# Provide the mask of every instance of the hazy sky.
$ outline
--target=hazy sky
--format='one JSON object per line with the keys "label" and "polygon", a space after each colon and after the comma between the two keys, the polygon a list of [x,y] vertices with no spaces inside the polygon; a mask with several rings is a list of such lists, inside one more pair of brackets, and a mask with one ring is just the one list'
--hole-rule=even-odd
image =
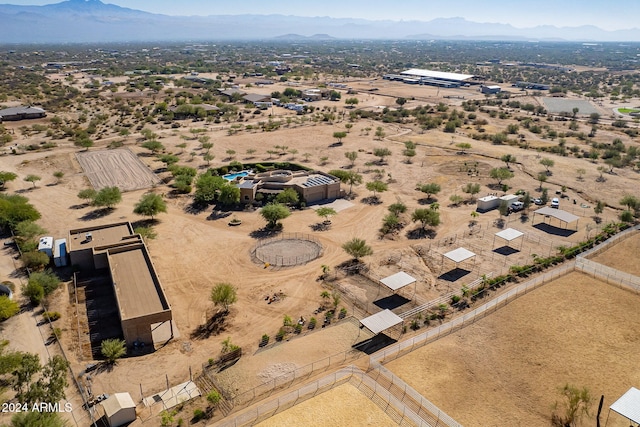
{"label": "hazy sky", "polygon": [[[103,0],[103,2],[154,13],[173,15],[258,14],[278,14],[304,16],[321,16],[359,18],[377,20],[430,20],[441,17],[461,17],[477,22],[507,23],[520,28],[541,25],[567,26],[594,25],[606,30],[626,29],[640,27],[640,1],[635,0],[619,1],[595,0],[456,0],[452,2],[420,0],[402,0],[398,2],[391,0],[324,0],[318,1],[296,0],[244,0],[238,1],[214,0]],[[63,0],[0,0],[3,3],[26,5],[41,5],[61,2]]]}

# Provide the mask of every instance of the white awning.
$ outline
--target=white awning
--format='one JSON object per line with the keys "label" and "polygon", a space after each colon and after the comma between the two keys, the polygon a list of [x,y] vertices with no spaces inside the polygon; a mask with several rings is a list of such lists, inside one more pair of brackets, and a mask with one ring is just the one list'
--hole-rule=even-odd
{"label": "white awning", "polygon": [[382,279],[379,281],[388,287],[393,291],[395,291],[403,287],[416,282],[416,279],[404,272],[400,272]]}
{"label": "white awning", "polygon": [[626,393],[610,406],[610,409],[635,423],[640,423],[640,391],[634,387],[631,387]]}
{"label": "white awning", "polygon": [[363,325],[373,333],[377,334],[398,324],[402,323],[403,319],[388,309],[384,310],[361,320],[360,323]]}
{"label": "white awning", "polygon": [[544,207],[534,211],[534,214],[540,214],[553,217],[559,220],[568,224],[575,221],[579,219],[579,217],[561,209],[557,209],[549,207]]}
{"label": "white awning", "polygon": [[524,233],[512,228],[509,228],[502,231],[495,233],[496,236],[501,238],[507,241],[511,241],[520,237],[524,235]]}
{"label": "white awning", "polygon": [[445,252],[444,256],[454,262],[459,263],[476,256],[476,254],[462,247],[446,253]]}

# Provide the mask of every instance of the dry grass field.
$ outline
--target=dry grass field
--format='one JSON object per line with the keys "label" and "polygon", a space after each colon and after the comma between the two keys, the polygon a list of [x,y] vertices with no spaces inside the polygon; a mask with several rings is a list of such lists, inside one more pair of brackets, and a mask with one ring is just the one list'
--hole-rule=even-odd
{"label": "dry grass field", "polygon": [[[640,319],[629,314],[637,312],[640,302],[636,295],[578,273],[570,273],[522,297],[473,325],[387,364],[388,368],[440,408],[465,426],[548,426],[553,406],[560,398],[558,388],[568,384],[588,388],[595,400],[595,409],[601,394],[605,396],[605,410],[631,386],[640,382],[640,375],[632,367],[640,362],[637,346],[640,341]],[[610,417],[609,426],[628,426],[614,414]]]}
{"label": "dry grass field", "polygon": [[[455,193],[467,198],[461,187],[470,182],[482,184],[479,196],[495,192],[488,170],[504,165],[499,156],[508,153],[516,155],[515,177],[507,182],[513,190],[524,189],[537,198],[541,153],[506,145],[500,146],[470,138],[475,129],[470,122],[451,135],[438,130],[424,132],[409,124],[388,124],[366,119],[356,120],[340,147],[334,146],[333,132],[345,130],[349,111],[342,104],[323,101],[313,106],[338,109],[334,122],[302,122],[288,111],[275,106],[272,118],[282,120],[281,128],[270,133],[253,129],[230,133],[230,124],[182,121],[176,130],[165,124],[148,125],[169,152],[181,158],[178,164],[207,170],[200,143],[191,131],[197,128],[214,143],[212,167],[230,162],[292,161],[325,171],[349,167],[345,151],[358,152],[354,168],[369,183],[379,174],[390,188],[379,195],[380,205],[367,204],[362,200],[372,195],[363,185],[354,186],[353,205],[332,217],[330,229],[316,232],[312,227],[321,220],[313,209],[297,210],[283,222],[285,232],[309,233],[323,244],[323,256],[304,265],[290,268],[267,268],[252,261],[251,250],[256,244],[255,232],[266,224],[258,212],[240,211],[233,213],[243,224],[230,228],[227,218],[208,209],[195,212],[189,209],[193,197],[173,194],[170,186],[158,182],[169,177],[162,162],[138,145],[139,134],[96,140],[96,147],[79,153],[71,141],[57,141],[57,148],[0,157],[0,169],[15,171],[19,179],[7,184],[8,192],[24,194],[44,216],[39,222],[55,238],[66,236],[69,229],[115,222],[141,220],[131,211],[147,188],[165,196],[169,212],[159,215],[154,228],[159,236],[147,244],[173,312],[177,338],[153,354],[122,359],[114,370],[97,373],[93,379],[93,394],[127,391],[139,397],[141,386],[147,396],[165,388],[166,378],[174,385],[187,380],[190,366],[196,373],[209,358],[219,357],[222,341],[228,337],[244,349],[237,378],[231,368],[227,374],[238,392],[261,383],[265,372],[270,379],[279,367],[301,366],[350,348],[354,341],[353,331],[334,326],[253,356],[263,333],[274,337],[286,316],[310,318],[320,303],[322,264],[334,268],[350,258],[340,246],[353,237],[365,239],[375,253],[364,259],[381,278],[402,269],[421,277],[417,295],[429,299],[462,285],[438,282],[438,265],[416,255],[416,247],[431,247],[436,261],[446,248],[435,244],[444,238],[468,232],[474,203],[451,206],[448,198]],[[546,417],[564,377],[612,397],[638,378],[628,378],[618,365],[637,359],[622,345],[636,336],[619,318],[636,311],[627,293],[578,277],[581,283],[568,289],[552,283],[541,290],[544,295],[559,287],[557,297],[542,297],[534,303],[517,302],[472,328],[491,322],[492,326],[470,335],[466,330],[423,350],[430,351],[449,342],[448,353],[426,358],[436,364],[424,379],[424,394],[466,425],[479,425],[477,420],[501,420],[474,398],[497,402],[508,396],[525,396],[506,403],[502,412],[537,423]],[[488,212],[476,219],[482,233],[457,241],[449,249],[468,244],[482,252],[470,278],[477,278],[480,269],[491,271],[530,261],[533,253],[543,255],[556,246],[580,241],[599,227],[592,219],[594,202],[600,198],[613,207],[628,190],[639,187],[640,174],[624,168],[598,182],[599,171],[589,160],[547,154],[556,161],[546,186],[551,195],[566,185],[568,198],[560,206],[581,217],[578,231],[566,237],[548,234],[513,214],[506,225],[522,230],[534,240],[519,253],[505,258],[492,252],[497,211]],[[442,101],[444,94],[463,93],[443,91],[378,80],[353,82],[356,91],[378,86],[379,92],[358,93],[359,108],[394,107],[396,96],[414,97],[404,108]],[[414,238],[411,211],[425,206],[416,183],[437,182],[443,190],[435,197],[440,205],[441,222],[432,238]],[[214,309],[208,294],[217,282],[230,282],[238,288],[238,298],[222,328],[207,336],[196,333],[211,317]],[[93,186],[119,185],[125,191],[122,202],[104,216],[93,215],[94,209],[76,197],[79,190]],[[64,330],[63,341],[75,372],[81,372],[89,361],[80,356],[73,308],[61,297],[54,309],[67,314],[60,321]],[[401,218],[404,230],[381,239],[379,230],[389,205],[401,200],[409,209]],[[610,362],[618,385],[578,375],[595,360]],[[501,377],[494,374],[508,368],[521,373],[518,387],[499,383],[471,392]],[[346,278],[338,284],[369,303],[372,290]],[[487,132],[497,132],[516,119],[499,120],[485,114]],[[585,335],[611,340],[615,353],[593,345]],[[406,140],[417,142],[416,156],[409,163],[402,154]],[[15,270],[10,262],[1,262],[0,281],[12,278]],[[385,146],[393,152],[381,165],[372,151]],[[277,145],[297,150],[278,157],[266,152]],[[526,352],[510,358],[511,341],[501,341],[507,335]],[[105,156],[131,152],[131,157],[111,165]],[[526,136],[532,145],[550,142],[526,130]],[[616,133],[603,129],[598,131],[597,140],[610,141]],[[246,125],[268,120],[266,111],[247,119]],[[110,142],[121,139],[126,149],[104,151]],[[22,179],[30,173],[43,177],[36,187]],[[281,291],[285,298],[269,305],[264,297]],[[479,176],[469,176],[463,164],[477,164]],[[602,215],[604,222],[614,219],[618,212],[608,207]],[[466,155],[457,154],[456,143],[472,144]],[[37,142],[39,137],[18,137],[18,144]],[[574,361],[576,366],[562,374],[563,361]],[[271,88],[253,88],[256,92],[280,90],[287,86],[275,85]],[[550,322],[543,327],[526,321],[533,318]],[[97,155],[87,167],[87,176],[79,164]],[[24,123],[5,123],[6,127],[17,131]],[[591,126],[580,120],[578,129],[587,133]],[[373,136],[378,125],[384,129],[384,138]],[[52,176],[57,170],[66,173],[60,182]],[[468,363],[478,364],[478,372],[465,370]],[[578,167],[587,170],[582,181],[576,175]],[[534,311],[525,317],[511,307]],[[567,122],[548,122],[562,131]],[[448,99],[452,108],[460,105],[461,99]],[[485,97],[468,90],[467,99]],[[342,305],[350,307],[349,295],[343,295]],[[529,383],[538,384],[538,389],[529,393]],[[589,300],[596,304],[573,310]],[[573,137],[567,143],[586,146]],[[152,94],[138,96],[150,103]],[[511,331],[498,328],[502,324],[511,326]],[[9,340],[20,331],[8,331]],[[402,369],[398,360],[393,370]],[[147,168],[136,168],[141,161]]]}

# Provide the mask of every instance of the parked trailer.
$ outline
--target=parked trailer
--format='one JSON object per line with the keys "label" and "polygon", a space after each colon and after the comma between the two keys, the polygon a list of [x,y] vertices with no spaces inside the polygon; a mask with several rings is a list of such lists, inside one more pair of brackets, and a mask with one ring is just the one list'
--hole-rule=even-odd
{"label": "parked trailer", "polygon": [[56,267],[62,267],[67,266],[68,262],[67,242],[66,239],[56,239],[54,243],[54,252],[53,250],[54,263]]}
{"label": "parked trailer", "polygon": [[53,256],[53,237],[49,236],[44,236],[39,239],[38,250],[40,252],[46,253],[50,258]]}

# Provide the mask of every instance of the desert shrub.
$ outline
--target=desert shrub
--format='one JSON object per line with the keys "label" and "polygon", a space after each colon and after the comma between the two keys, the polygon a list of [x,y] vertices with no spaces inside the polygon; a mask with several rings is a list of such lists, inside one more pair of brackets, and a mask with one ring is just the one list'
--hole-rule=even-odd
{"label": "desert shrub", "polygon": [[205,418],[206,417],[206,413],[203,410],[199,409],[195,409],[193,413],[193,415],[192,422],[195,423]]}
{"label": "desert shrub", "polygon": [[0,321],[3,321],[17,314],[20,310],[18,303],[11,299],[7,296],[3,295],[0,298]]}
{"label": "desert shrub", "polygon": [[45,321],[55,321],[61,318],[61,314],[59,312],[55,311],[48,311],[43,313],[43,317]]}

